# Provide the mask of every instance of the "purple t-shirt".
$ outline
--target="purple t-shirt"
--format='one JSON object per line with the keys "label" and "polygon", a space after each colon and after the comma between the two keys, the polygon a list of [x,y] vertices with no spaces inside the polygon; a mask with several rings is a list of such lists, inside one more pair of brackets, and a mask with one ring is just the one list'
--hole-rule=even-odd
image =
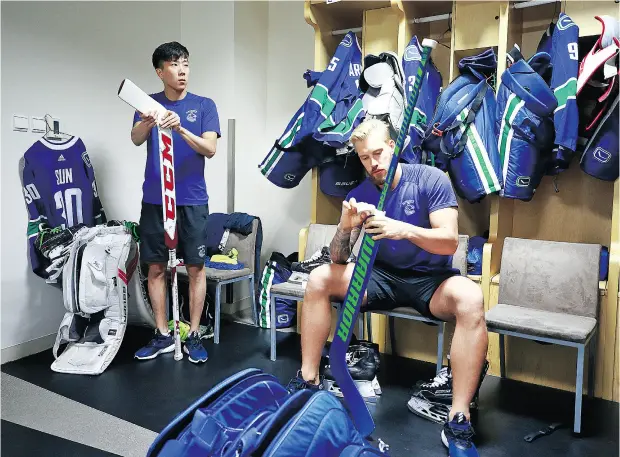
{"label": "purple t-shirt", "polygon": [[[192,149],[179,133],[173,131],[174,163],[177,205],[202,205],[208,203],[208,195],[204,176],[205,162],[205,157]],[[174,101],[168,100],[163,92],[149,95],[167,109],[173,111],[179,115],[182,127],[200,137],[204,132],[211,131],[217,133],[217,138],[221,137],[218,113],[215,103],[211,99],[199,96],[188,92],[182,100]],[[143,202],[161,205],[161,189],[159,151],[157,128],[153,127],[147,140],[147,157],[144,176],[143,193]],[[133,120],[134,124],[140,120],[139,113],[135,112]]]}
{"label": "purple t-shirt", "polygon": [[[433,211],[449,207],[457,207],[458,203],[450,180],[440,169],[426,165],[401,163],[402,175],[397,187],[389,193],[383,209],[387,217],[409,223],[422,228],[431,228],[429,216]],[[432,254],[426,251],[407,240],[399,240],[381,239],[379,245],[376,260],[376,266],[393,270],[412,270],[417,272],[438,274],[450,271],[459,271],[452,268],[452,256]],[[348,194],[347,200],[353,197],[357,201],[377,205],[380,197],[380,190],[368,178]]]}

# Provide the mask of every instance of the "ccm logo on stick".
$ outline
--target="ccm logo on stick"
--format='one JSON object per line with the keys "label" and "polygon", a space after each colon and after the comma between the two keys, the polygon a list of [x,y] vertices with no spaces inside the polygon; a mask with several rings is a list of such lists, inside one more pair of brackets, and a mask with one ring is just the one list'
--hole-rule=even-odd
{"label": "ccm logo on stick", "polygon": [[162,132],[161,137],[164,147],[162,152],[163,166],[163,176],[165,192],[166,219],[174,219],[175,215],[174,186],[175,186],[174,173],[171,154],[170,156],[171,138]]}

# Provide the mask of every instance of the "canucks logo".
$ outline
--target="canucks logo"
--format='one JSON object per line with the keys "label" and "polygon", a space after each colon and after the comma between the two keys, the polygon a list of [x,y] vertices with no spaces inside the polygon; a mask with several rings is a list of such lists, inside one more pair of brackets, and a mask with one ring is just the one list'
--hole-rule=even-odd
{"label": "canucks logo", "polygon": [[515,182],[518,187],[528,187],[530,184],[530,177],[528,176],[519,176],[518,178],[517,176],[516,182]]}
{"label": "canucks logo", "polygon": [[186,117],[189,122],[195,122],[197,118],[197,110],[188,110],[186,114]]}
{"label": "canucks logo", "polygon": [[570,17],[562,14],[559,19],[557,23],[557,26],[559,30],[565,30],[572,26],[576,26],[576,24],[572,21]]}
{"label": "canucks logo", "polygon": [[405,49],[404,56],[404,60],[407,61],[419,61],[421,60],[421,56],[419,50],[416,45],[410,45]]}
{"label": "canucks logo", "polygon": [[606,163],[610,161],[611,157],[610,153],[604,149],[600,147],[598,147],[594,150],[593,155],[594,159],[602,163]]}
{"label": "canucks logo", "polygon": [[403,206],[405,214],[409,216],[415,213],[415,201],[413,200],[407,200],[403,202]]}
{"label": "canucks logo", "polygon": [[347,34],[342,41],[341,44],[346,47],[351,47],[353,43],[352,40],[351,35]]}
{"label": "canucks logo", "polygon": [[[92,165],[88,154],[86,150],[82,154],[82,158],[85,164],[90,168],[92,168]],[[59,159],[60,161],[60,158]],[[64,161],[64,158],[63,159]]]}

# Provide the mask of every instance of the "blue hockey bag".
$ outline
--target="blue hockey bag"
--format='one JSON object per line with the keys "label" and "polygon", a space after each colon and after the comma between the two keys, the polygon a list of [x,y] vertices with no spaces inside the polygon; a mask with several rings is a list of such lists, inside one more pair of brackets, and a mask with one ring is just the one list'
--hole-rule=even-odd
{"label": "blue hockey bag", "polygon": [[373,447],[357,432],[342,403],[331,394],[325,391],[315,393],[308,390],[302,390],[290,395],[273,375],[251,368],[235,374],[214,387],[175,418],[158,436],[149,449],[146,457],[248,457],[252,456],[289,457],[318,455],[327,457],[384,456],[388,454]]}
{"label": "blue hockey bag", "polygon": [[543,76],[548,72],[551,64],[551,58],[548,53],[540,52],[531,57],[528,62],[521,58],[503,72],[497,96],[497,110],[498,148],[501,159],[504,187],[500,196],[527,201],[531,200],[552,158],[549,154],[552,150],[555,134],[553,120],[553,114],[558,104],[556,97]]}
{"label": "blue hockey bag", "polygon": [[502,188],[500,159],[497,149],[497,133],[495,120],[496,104],[494,91],[487,81],[496,72],[497,64],[494,52],[490,49],[478,55],[464,58],[459,63],[460,75],[441,93],[423,142],[423,148],[435,154],[435,166],[448,172],[457,195],[472,203],[481,201],[487,195],[499,192]]}
{"label": "blue hockey bag", "polygon": [[[260,281],[258,306],[259,326],[263,328],[271,328],[271,314],[270,309],[272,305],[270,289],[273,285],[282,283],[287,281],[291,275],[291,261],[282,254],[278,252],[273,252],[265,266]],[[275,301],[276,311],[276,328],[286,328],[296,324],[297,308],[297,301],[290,299],[286,299],[278,297]]]}
{"label": "blue hockey bag", "polygon": [[[401,154],[401,161],[407,163],[421,163],[432,164],[432,158],[428,157],[422,146],[424,135],[428,128],[428,123],[434,111],[440,92],[443,78],[430,57],[425,74],[409,128],[408,136],[405,141],[405,145]],[[416,36],[413,36],[404,51],[402,59],[402,63],[405,79],[405,101],[409,98],[421,60],[422,47]]]}
{"label": "blue hockey bag", "polygon": [[584,148],[580,161],[580,167],[586,173],[596,178],[607,181],[615,181],[619,176],[620,163],[619,154],[620,143],[618,127],[620,123],[620,116],[619,97],[617,96],[607,112],[600,121],[594,132]]}

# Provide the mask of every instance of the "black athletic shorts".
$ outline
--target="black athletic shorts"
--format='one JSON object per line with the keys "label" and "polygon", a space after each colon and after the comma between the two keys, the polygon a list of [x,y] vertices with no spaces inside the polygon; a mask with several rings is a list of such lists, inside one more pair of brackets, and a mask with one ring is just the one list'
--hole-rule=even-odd
{"label": "black athletic shorts", "polygon": [[[204,264],[206,253],[207,227],[209,212],[208,205],[198,205],[194,206],[177,206],[177,232],[178,240],[176,258],[182,258],[185,264]],[[140,251],[141,261],[147,263],[167,263],[169,258],[168,249],[165,243],[162,206],[142,202],[140,221]]]}
{"label": "black athletic shorts", "polygon": [[453,276],[460,275],[459,271],[455,269],[441,274],[429,274],[390,269],[384,265],[374,264],[367,288],[367,304],[361,306],[360,311],[381,310],[391,310],[398,307],[412,307],[422,315],[430,318],[434,318],[429,309],[431,298],[442,282]]}

